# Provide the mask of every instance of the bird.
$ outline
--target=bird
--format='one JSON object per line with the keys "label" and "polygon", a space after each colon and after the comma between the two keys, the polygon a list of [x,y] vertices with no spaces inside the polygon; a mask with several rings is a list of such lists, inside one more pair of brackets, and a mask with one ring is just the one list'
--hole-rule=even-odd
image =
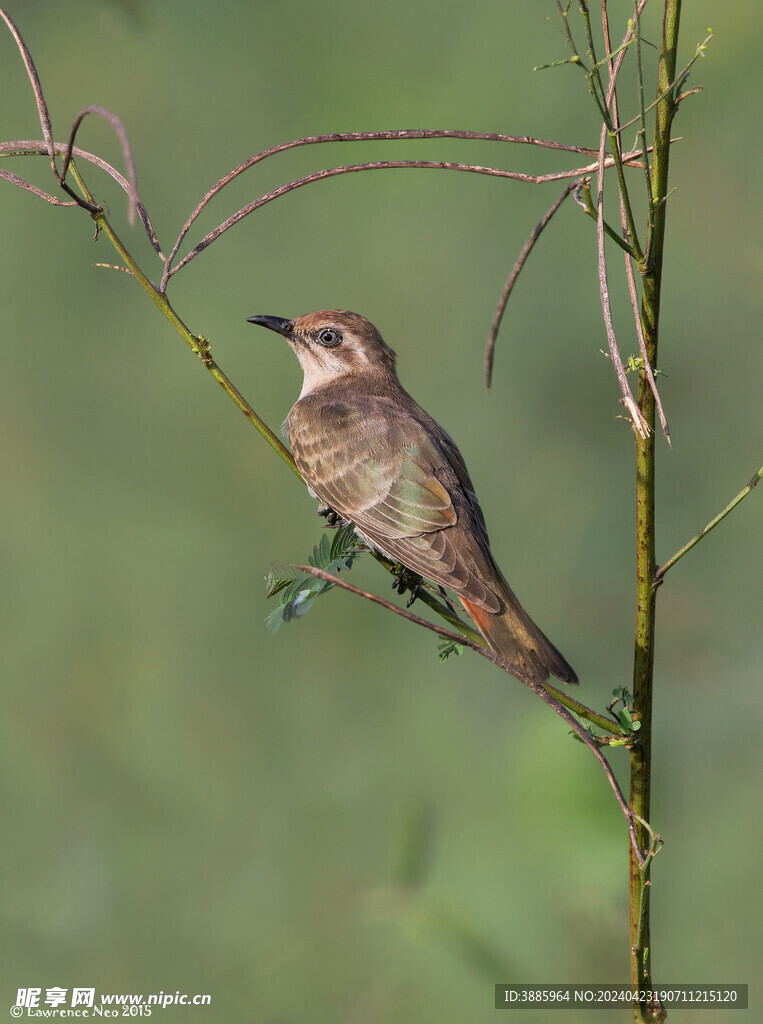
{"label": "bird", "polygon": [[289,319],[268,315],[249,316],[248,322],[281,334],[296,354],[303,372],[303,387],[284,424],[294,460],[312,495],[353,525],[360,538],[395,563],[456,595],[489,647],[515,677],[531,684],[546,682],[551,674],[566,683],[578,683],[575,671],[522,607],[500,570],[492,554],[483,514],[461,453],[449,434],[418,405],[398,381],[395,354],[369,319],[347,310],[324,310]]}

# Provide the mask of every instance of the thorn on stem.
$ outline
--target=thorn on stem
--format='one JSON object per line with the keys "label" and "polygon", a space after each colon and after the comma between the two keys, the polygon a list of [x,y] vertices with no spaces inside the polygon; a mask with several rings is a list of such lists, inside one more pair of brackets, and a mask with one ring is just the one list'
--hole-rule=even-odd
{"label": "thorn on stem", "polygon": [[120,271],[128,274],[132,276],[132,270],[128,267],[106,263],[97,262],[92,264],[92,266],[100,268],[110,269]]}

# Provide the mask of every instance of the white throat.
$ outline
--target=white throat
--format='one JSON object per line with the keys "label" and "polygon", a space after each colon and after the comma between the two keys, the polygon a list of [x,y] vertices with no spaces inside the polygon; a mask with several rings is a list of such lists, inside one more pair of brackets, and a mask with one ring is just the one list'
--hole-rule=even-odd
{"label": "white throat", "polygon": [[[320,388],[348,376],[357,368],[348,363],[347,358],[327,350],[321,354],[319,359],[308,349],[294,347],[303,371],[303,385],[300,394],[300,399]],[[356,349],[353,354],[356,360],[369,366],[369,360],[365,353]]]}

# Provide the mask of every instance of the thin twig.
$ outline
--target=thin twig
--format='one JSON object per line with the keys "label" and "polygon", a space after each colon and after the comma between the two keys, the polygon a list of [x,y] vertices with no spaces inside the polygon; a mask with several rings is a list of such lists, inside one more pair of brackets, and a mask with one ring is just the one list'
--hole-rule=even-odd
{"label": "thin twig", "polygon": [[527,136],[516,136],[497,133],[483,133],[464,130],[418,129],[324,134],[301,138],[277,145],[259,153],[243,162],[218,181],[206,194],[194,209],[182,229],[168,259],[171,264],[192,224],[210,201],[226,186],[245,171],[266,159],[284,151],[299,147],[325,143],[391,140],[454,139],[505,142],[532,145],[550,149],[594,155],[596,151],[588,148],[560,143],[554,140],[538,139]]}
{"label": "thin twig", "polygon": [[57,148],[54,143],[52,126],[49,112],[35,64],[17,27],[8,13],[0,6],[0,16],[5,22],[15,41],[24,62],[35,97],[41,126],[45,142],[45,152],[49,157],[53,174],[60,187],[79,205],[88,209],[91,214],[95,212],[96,207],[88,203],[75,193],[65,181],[63,175],[57,170],[56,157]]}
{"label": "thin twig", "polygon": [[[643,367],[654,395],[662,428],[669,445],[671,444],[668,425],[647,352],[643,330],[631,255],[625,253],[625,269]],[[620,63],[615,67],[609,57],[609,87],[607,93],[607,102],[611,115],[610,139],[613,151],[620,152],[619,113],[615,86]],[[640,31],[640,16],[646,1],[635,3],[635,17],[626,34],[626,39],[632,34],[636,37],[637,73],[644,130],[641,145],[645,145],[645,124],[643,116],[643,80],[641,70]],[[619,203],[623,235],[635,251],[639,243],[630,236],[633,216],[627,191],[621,187],[619,193]],[[601,0],[602,26],[606,50],[610,52],[611,44],[607,6],[607,0]],[[650,214],[649,224],[651,233],[652,214],[649,158],[647,153],[644,158]]]}
{"label": "thin twig", "polygon": [[[670,446],[670,435],[666,418],[646,349],[631,256],[625,253],[625,268],[643,366],[655,398],[663,431]],[[611,115],[610,139],[613,151],[620,153],[619,116],[615,86],[621,62],[612,63],[611,57],[609,63],[610,80],[606,99]],[[633,216],[627,191],[621,186],[619,193],[619,203],[623,236],[631,245],[634,259],[638,250],[638,241],[631,236]],[[635,3],[635,17],[626,34],[626,40],[632,33],[636,38],[637,61],[637,72],[642,108],[643,110],[643,81],[641,71],[640,38],[640,15],[647,0],[640,3]],[[606,0],[601,0],[602,24],[606,50],[610,52],[611,44]],[[648,194],[651,201],[649,158],[647,153],[644,158]],[[650,234],[651,230],[652,207],[650,201]],[[645,144],[645,126],[641,144]]]}
{"label": "thin twig", "polygon": [[[590,178],[582,178],[574,187],[574,197],[576,202],[586,214],[596,221],[598,220],[598,214],[593,205],[590,186]],[[604,224],[605,233],[613,241],[627,254],[636,258],[633,250],[626,239],[612,228],[605,219]]]}
{"label": "thin twig", "polygon": [[35,186],[25,179],[11,172],[0,170],[0,178],[25,190],[26,190],[43,199],[52,205],[64,207],[72,207],[81,205],[74,200],[64,201],[49,194]]}
{"label": "thin twig", "polygon": [[127,173],[127,178],[131,187],[128,193],[129,200],[128,221],[131,227],[134,222],[138,199],[137,179],[135,166],[128,137],[121,120],[109,109],[99,105],[89,105],[79,112],[72,124],[62,166],[61,175],[62,180],[65,178],[71,159],[75,138],[80,125],[88,114],[96,115],[104,118],[113,128],[119,140],[122,150]]}
{"label": "thin twig", "polygon": [[122,272],[134,277],[132,270],[128,267],[121,266],[102,262],[97,262],[92,264],[93,267],[100,268],[109,269]]}
{"label": "thin twig", "polygon": [[[708,43],[714,38],[714,33],[710,32],[703,42],[698,45],[694,56],[683,69],[663,91],[659,93],[656,99],[646,107],[644,113],[651,111],[656,106],[679,84],[683,82],[691,68],[698,59],[705,56],[704,52]],[[618,132],[621,132],[641,119],[640,113],[629,121],[619,126]],[[702,90],[701,85],[681,94],[681,100],[689,95]],[[674,101],[674,105],[677,105],[678,97]]]}
{"label": "thin twig", "polygon": [[491,387],[494,356],[495,343],[508,300],[518,277],[528,257],[541,233],[571,191],[576,188],[578,183],[570,182],[555,202],[547,211],[535,227],[526,241],[503,288],[493,320],[485,352],[485,383],[487,388]]}
{"label": "thin twig", "polygon": [[[190,253],[170,269],[165,271],[162,290],[166,287],[167,280],[194,258],[224,232],[261,206],[307,184],[338,175],[371,170],[404,169],[436,169],[476,173],[489,176],[507,178],[533,184],[579,177],[596,169],[598,164],[542,175],[535,175],[479,165],[432,161],[379,161],[331,168],[312,173],[283,185],[253,200],[204,237]],[[639,150],[626,155],[624,161],[638,166],[635,162],[643,155]],[[605,161],[604,167],[612,166],[615,161],[609,156]]]}
{"label": "thin twig", "polygon": [[[637,80],[639,99],[639,108],[640,128],[638,135],[641,140],[642,146],[646,145],[646,111],[644,89],[640,22],[641,10],[638,4],[634,1],[634,31],[636,42],[636,60]],[[652,236],[654,221],[654,210],[651,183],[651,169],[648,154],[644,158],[645,187],[648,205],[647,226],[647,234],[644,259],[648,262],[648,255]]]}
{"label": "thin twig", "polygon": [[[258,198],[205,237],[202,242],[175,267],[170,267],[174,252],[165,258],[148,214],[133,187],[120,172],[99,157],[74,146],[71,153],[76,157],[88,161],[103,170],[115,180],[134,203],[152,246],[162,260],[165,266],[159,290],[164,293],[169,278],[226,230],[256,208],[294,189],[316,180],[347,172],[398,167],[428,167],[466,171],[511,178],[530,183],[540,183],[574,177],[594,171],[596,165],[545,175],[531,175],[474,165],[460,165],[431,162],[383,162],[342,167],[325,170],[287,184]],[[0,143],[0,156],[29,155],[45,155],[48,151],[45,143],[38,140],[17,140]],[[623,163],[638,168],[644,155],[642,150],[633,150],[623,156]],[[45,198],[36,187],[22,179],[5,172],[2,177]],[[68,147],[60,143],[53,143],[55,153],[66,153]],[[293,144],[286,144],[268,151],[265,155],[287,148]],[[76,196],[75,204],[91,208]],[[614,162],[609,156],[604,164],[610,168]],[[483,133],[474,133],[481,138],[493,137]],[[315,139],[323,141],[334,137],[322,136]],[[211,191],[203,202],[207,201],[215,192]],[[579,149],[558,144],[559,148]],[[189,219],[183,231],[193,222]],[[390,132],[385,137],[395,135]],[[460,138],[467,133],[459,133]],[[314,140],[296,140],[301,142]]]}
{"label": "thin twig", "polygon": [[[602,63],[607,65],[609,80],[607,92],[607,105],[611,114],[613,129],[619,125],[619,119],[616,83],[625,53],[625,48],[631,41],[632,30],[629,25],[624,42],[618,50],[617,55],[611,52],[611,39],[607,6],[607,0],[601,0],[601,14],[605,51],[605,57]],[[616,70],[614,62],[618,57]]]}
{"label": "thin twig", "polygon": [[[415,624],[431,630],[444,638],[471,648],[500,668],[513,676],[512,667],[487,647],[413,614],[374,594],[357,588],[338,576],[313,566],[295,565],[295,568],[328,582],[381,606],[411,621]],[[639,863],[645,863],[645,856],[637,841],[632,815],[611,767],[589,732],[542,684],[525,680],[519,680],[546,703],[568,724],[583,743],[590,748],[601,764],[620,807],[627,821],[632,844]]]}
{"label": "thin twig", "polygon": [[[625,405],[631,419],[635,431],[643,437],[648,433],[648,426],[638,407],[631,390],[618,348],[612,317],[609,296],[605,250],[603,205],[605,142],[608,134],[613,147],[613,157],[618,170],[620,199],[623,210],[624,235],[635,253],[639,253],[633,218],[622,172],[622,160],[617,137],[611,130],[617,125],[616,82],[626,52],[622,48],[614,60],[609,62],[609,81],[604,104],[606,116],[601,128],[597,180],[597,226],[598,272],[603,316],[607,335],[609,351],[616,373]],[[602,18],[607,54],[611,49],[605,1],[602,0]],[[622,43],[628,42],[634,29],[630,24]],[[638,11],[642,10],[648,0],[640,0]]]}
{"label": "thin twig", "polygon": [[[152,244],[160,257],[164,258],[153,228],[138,195],[135,168],[127,135],[118,117],[106,108],[96,105],[85,108],[76,118],[71,130],[68,144],[64,149],[54,142],[51,120],[39,77],[34,62],[18,29],[9,15],[0,6],[0,15],[12,34],[23,59],[35,97],[44,140],[43,152],[48,154],[54,176],[60,187],[71,196],[74,203],[87,209],[92,214],[97,213],[97,204],[88,202],[74,192],[65,180],[74,147],[73,142],[80,123],[87,113],[94,113],[104,117],[112,124],[119,138],[125,159],[129,183],[104,161],[77,150],[77,154],[107,170],[123,187],[129,198],[128,220],[132,225],[136,209],[140,212],[140,216]],[[12,178],[3,173],[4,178],[48,201],[53,199],[21,178]],[[58,171],[55,154],[64,151],[63,171]]]}
{"label": "thin twig", "polygon": [[588,74],[589,82],[594,96],[605,119],[611,107],[612,100],[611,93],[605,101],[603,83],[600,72],[601,67],[609,62],[610,81],[611,83],[611,70],[610,45],[605,38],[605,57],[600,63],[597,59],[591,26],[590,15],[587,0],[577,0],[585,30],[588,47],[587,51],[591,59],[592,66]]}
{"label": "thin twig", "polygon": [[698,85],[684,91],[677,96],[674,101],[674,107],[678,107],[681,102],[690,96],[701,93],[705,87]]}
{"label": "thin twig", "polygon": [[[154,249],[162,260],[165,260],[149,215],[129,181],[118,171],[100,157],[74,146],[72,150],[72,156],[86,161],[98,167],[112,177],[134,203],[147,235]],[[47,148],[45,143],[39,140],[17,140],[0,143],[0,157],[13,156],[47,155]],[[98,209],[97,204],[90,204],[76,196],[74,202],[92,212]],[[54,151],[58,153],[65,153],[68,147],[62,143],[53,143]],[[36,192],[35,187],[21,179],[16,184]]]}
{"label": "thin twig", "polygon": [[[629,24],[620,47],[612,54],[611,49],[606,3],[602,0],[602,17],[607,55],[597,64],[590,22],[587,0],[578,0],[586,31],[590,54],[594,65],[591,71],[586,68],[578,52],[569,24],[566,11],[557,0],[557,7],[562,17],[568,45],[573,53],[574,61],[586,70],[590,89],[600,111],[605,130],[609,136],[612,147],[612,159],[616,169],[619,187],[626,209],[630,246],[638,260],[642,255],[638,239],[623,170],[627,160],[622,156],[617,133],[612,130],[616,124],[617,114],[615,94],[616,84],[629,43],[633,34],[633,25]],[[609,81],[605,96],[599,68],[605,64],[609,65]],[[638,12],[642,11],[648,0],[639,0]],[[605,231],[609,230],[601,215],[597,215],[597,220],[601,220]],[[632,394],[625,404],[633,401]],[[599,149],[603,146],[603,138]]]}
{"label": "thin twig", "polygon": [[[662,429],[668,443],[672,447],[669,428],[659,392],[657,388],[653,371],[649,361],[643,327],[634,271],[631,258],[625,253],[625,270],[632,307],[643,367],[653,393]],[[625,212],[621,199],[620,205],[623,230],[627,235],[627,228]]]}
{"label": "thin twig", "polygon": [[763,467],[761,467],[748,483],[717,516],[713,519],[694,537],[656,570],[654,586],[659,586],[662,582],[667,571],[730,513],[757,485],[763,477]]}
{"label": "thin twig", "polygon": [[18,29],[10,15],[0,6],[0,16],[5,22],[14,39],[23,59],[35,97],[41,126],[45,142],[45,149],[50,158],[52,170],[56,180],[60,182],[60,179],[56,163],[51,121],[39,78],[34,62]]}
{"label": "thin twig", "polygon": [[[643,255],[639,240],[624,173],[624,162],[622,156],[620,139],[617,130],[619,123],[619,116],[616,95],[616,85],[625,55],[625,50],[621,48],[614,60],[609,59],[609,81],[605,101],[605,121],[615,162],[615,166],[621,199],[624,207],[628,232],[629,242],[637,260],[641,260]],[[602,25],[607,53],[611,50],[611,45],[606,0],[602,0]],[[629,42],[635,30],[636,21],[629,23],[623,41],[623,45]],[[636,13],[640,14],[648,0],[640,0]],[[646,157],[648,163],[648,153]]]}
{"label": "thin twig", "polygon": [[364,598],[405,618],[415,624],[431,630],[440,636],[476,651],[497,665],[509,671],[507,664],[487,646],[465,635],[445,628],[425,618],[418,616],[399,606],[370,592],[364,591],[354,586],[339,576],[310,565],[301,565],[294,563],[294,568],[314,576]]}
{"label": "thin twig", "polygon": [[602,124],[599,155],[597,214],[598,273],[602,310],[607,336],[609,351],[616,373],[623,399],[623,403],[628,411],[634,429],[641,437],[647,437],[649,430],[648,424],[639,409],[631,391],[619,351],[613,324],[609,296],[604,240],[603,214],[604,156],[607,133],[606,124]]}

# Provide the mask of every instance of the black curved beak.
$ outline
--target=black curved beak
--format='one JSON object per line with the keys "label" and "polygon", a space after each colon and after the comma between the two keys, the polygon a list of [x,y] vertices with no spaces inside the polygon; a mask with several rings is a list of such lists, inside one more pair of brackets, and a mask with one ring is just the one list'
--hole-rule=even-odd
{"label": "black curved beak", "polygon": [[247,322],[265,327],[278,333],[284,336],[291,334],[293,325],[291,320],[269,315],[257,315],[247,318]]}

